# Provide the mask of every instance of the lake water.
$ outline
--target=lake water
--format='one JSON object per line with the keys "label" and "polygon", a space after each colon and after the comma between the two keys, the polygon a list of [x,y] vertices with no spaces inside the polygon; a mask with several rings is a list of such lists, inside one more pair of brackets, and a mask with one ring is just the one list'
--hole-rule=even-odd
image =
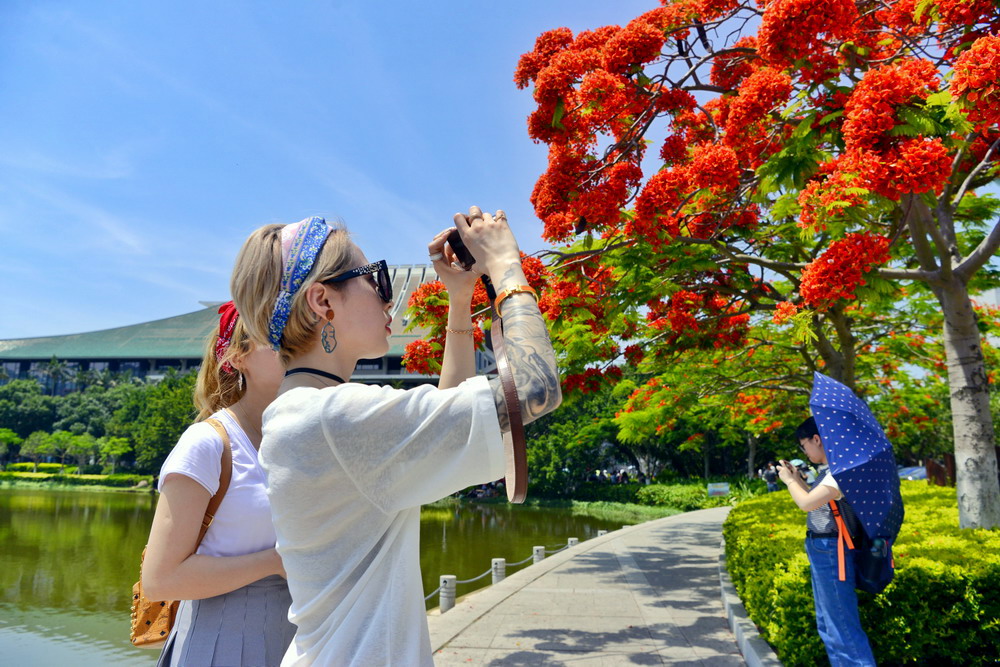
{"label": "lake water", "polygon": [[[156,498],[146,494],[0,489],[0,663],[7,665],[72,665],[76,667],[155,664],[157,652],[133,648],[128,640],[131,587],[138,574],[140,556],[152,518]],[[535,544],[554,549],[565,545],[568,538],[590,539],[601,529],[618,529],[620,524],[571,514],[568,510],[529,508],[500,504],[456,503],[452,506],[424,508],[421,518],[421,562],[424,590],[429,593],[438,587],[440,574],[451,574],[466,580],[490,569],[491,558],[504,557],[510,564],[529,557]],[[460,597],[491,582],[489,574],[479,582],[457,586]],[[428,607],[437,606],[437,596],[428,601]],[[527,565],[508,569],[509,575]]]}

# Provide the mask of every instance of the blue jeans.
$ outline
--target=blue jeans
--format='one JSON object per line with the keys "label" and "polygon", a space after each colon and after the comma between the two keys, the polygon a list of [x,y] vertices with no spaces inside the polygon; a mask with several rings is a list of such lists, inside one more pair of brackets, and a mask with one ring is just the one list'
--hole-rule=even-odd
{"label": "blue jeans", "polygon": [[832,667],[842,667],[876,666],[869,642],[860,622],[857,596],[854,586],[855,579],[854,562],[851,552],[845,547],[845,581],[839,582],[837,538],[806,538],[806,551],[811,565],[812,583],[818,632],[824,644]]}

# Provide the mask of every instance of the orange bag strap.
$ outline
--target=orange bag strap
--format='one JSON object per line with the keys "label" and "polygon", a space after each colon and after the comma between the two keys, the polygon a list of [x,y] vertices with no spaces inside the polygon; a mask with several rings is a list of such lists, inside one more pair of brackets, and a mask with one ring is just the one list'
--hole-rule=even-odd
{"label": "orange bag strap", "polygon": [[208,529],[214,521],[214,517],[226,494],[231,480],[232,472],[232,453],[229,435],[222,423],[216,419],[209,419],[205,421],[213,426],[221,437],[223,445],[221,464],[220,485],[216,493],[209,501],[195,548],[195,551],[199,547]]}
{"label": "orange bag strap", "polygon": [[838,506],[832,499],[829,503],[838,526],[838,569],[839,581],[845,581],[846,579],[844,547],[845,541],[850,550],[855,549],[853,541],[844,521]]}

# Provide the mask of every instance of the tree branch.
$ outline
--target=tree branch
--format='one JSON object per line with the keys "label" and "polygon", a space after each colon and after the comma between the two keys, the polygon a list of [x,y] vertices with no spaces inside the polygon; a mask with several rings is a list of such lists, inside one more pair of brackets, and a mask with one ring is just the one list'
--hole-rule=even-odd
{"label": "tree branch", "polygon": [[925,272],[935,273],[938,269],[933,251],[927,240],[924,225],[920,219],[920,207],[926,208],[916,195],[904,195],[905,205],[904,218],[910,231],[910,235],[918,261]]}
{"label": "tree branch", "polygon": [[955,270],[955,274],[964,282],[967,282],[975,272],[979,269],[995,254],[1000,246],[1000,220],[998,220],[991,231],[981,242],[970,255],[963,260]]}

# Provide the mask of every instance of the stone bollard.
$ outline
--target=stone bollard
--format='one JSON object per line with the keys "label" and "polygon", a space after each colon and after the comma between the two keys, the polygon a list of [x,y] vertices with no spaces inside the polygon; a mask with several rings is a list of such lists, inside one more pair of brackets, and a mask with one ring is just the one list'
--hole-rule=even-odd
{"label": "stone bollard", "polygon": [[568,547],[572,547],[578,545],[579,541],[579,539],[575,537],[572,537],[568,538]]}
{"label": "stone bollard", "polygon": [[606,530],[599,530],[598,529],[597,534],[598,537],[606,535],[608,531]]}
{"label": "stone bollard", "polygon": [[533,564],[536,564],[542,561],[545,557],[545,546],[533,546]]}
{"label": "stone bollard", "polygon": [[505,579],[506,561],[504,558],[495,558],[491,560],[492,578],[492,582],[494,585],[504,580]]}
{"label": "stone bollard", "polygon": [[442,614],[450,610],[455,606],[456,592],[456,587],[457,575],[441,575],[440,578],[439,609]]}

